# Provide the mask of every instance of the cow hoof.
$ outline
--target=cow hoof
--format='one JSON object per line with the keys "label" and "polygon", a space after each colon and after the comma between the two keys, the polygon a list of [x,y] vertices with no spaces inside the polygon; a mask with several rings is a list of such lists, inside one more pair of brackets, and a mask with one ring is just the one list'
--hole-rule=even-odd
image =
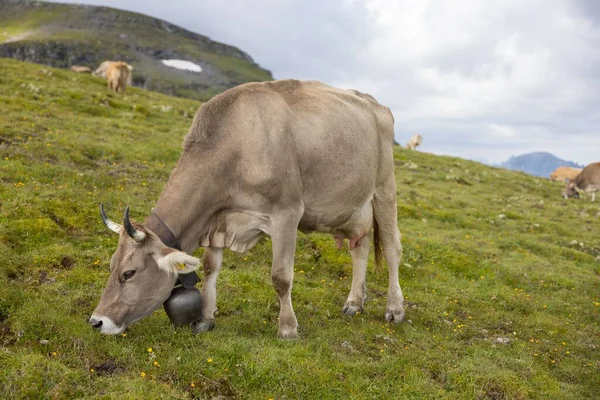
{"label": "cow hoof", "polygon": [[299,335],[298,337],[297,329],[280,329],[277,335],[279,339],[291,340],[298,339]]}
{"label": "cow hoof", "polygon": [[212,330],[215,326],[214,320],[210,320],[206,321],[198,321],[193,329],[193,333],[201,333],[206,332]]}
{"label": "cow hoof", "polygon": [[344,306],[342,310],[343,313],[349,316],[353,316],[363,311],[362,307],[350,304],[347,302]]}
{"label": "cow hoof", "polygon": [[403,308],[400,308],[396,309],[386,309],[385,318],[386,321],[390,323],[400,323],[404,318],[404,316],[405,312]]}

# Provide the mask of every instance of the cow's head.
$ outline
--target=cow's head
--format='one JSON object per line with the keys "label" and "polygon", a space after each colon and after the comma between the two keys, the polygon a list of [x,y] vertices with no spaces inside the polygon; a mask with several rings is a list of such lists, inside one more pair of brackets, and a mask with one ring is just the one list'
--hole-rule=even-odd
{"label": "cow's head", "polygon": [[185,253],[166,246],[157,235],[140,224],[132,224],[129,218],[129,207],[125,212],[123,226],[108,219],[101,204],[101,212],[102,218],[107,227],[120,235],[118,246],[110,261],[110,276],[98,305],[94,311],[89,321],[92,326],[106,334],[120,334],[128,326],[159,308],[169,296],[179,274],[186,274],[194,271],[198,268],[200,260]]}
{"label": "cow's head", "polygon": [[579,194],[575,183],[576,182],[568,181],[566,183],[565,189],[564,189],[562,194],[565,199],[570,198],[579,198]]}

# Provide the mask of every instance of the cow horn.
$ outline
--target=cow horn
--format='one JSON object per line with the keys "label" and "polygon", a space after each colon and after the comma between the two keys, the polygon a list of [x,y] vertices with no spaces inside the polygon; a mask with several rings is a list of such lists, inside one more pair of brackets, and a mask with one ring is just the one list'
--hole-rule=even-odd
{"label": "cow horn", "polygon": [[109,219],[108,218],[104,210],[103,203],[101,203],[100,206],[100,213],[103,221],[107,228],[116,233],[120,233],[122,226],[114,222]]}
{"label": "cow horn", "polygon": [[127,206],[124,215],[124,226],[129,236],[134,239],[138,243],[143,241],[146,237],[146,233],[136,230],[132,225],[130,221],[129,214],[129,206]]}

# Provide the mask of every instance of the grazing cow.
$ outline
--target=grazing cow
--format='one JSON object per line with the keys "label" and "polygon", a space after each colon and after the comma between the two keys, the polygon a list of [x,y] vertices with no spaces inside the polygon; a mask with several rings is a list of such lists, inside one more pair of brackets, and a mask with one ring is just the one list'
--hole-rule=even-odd
{"label": "grazing cow", "polygon": [[103,219],[107,227],[120,235],[118,247],[111,260],[111,274],[99,303],[89,321],[92,326],[107,334],[119,334],[129,325],[154,311],[167,299],[177,279],[186,278],[199,267],[199,260],[189,255],[199,246],[204,247],[203,319],[195,324],[194,332],[202,332],[213,328],[216,308],[216,280],[222,264],[223,247],[242,253],[253,247],[262,235],[267,234],[272,238],[272,280],[280,302],[278,337],[297,338],[297,321],[292,305],[291,295],[297,231],[331,233],[339,244],[348,238],[353,267],[351,290],[342,311],[350,316],[361,310],[366,296],[365,277],[372,229],[376,263],[380,261],[382,251],[389,268],[389,282],[385,320],[397,323],[404,318],[403,297],[397,276],[402,250],[397,222],[396,188],[393,153],[393,118],[389,109],[381,105],[371,96],[357,91],[337,89],[316,81],[283,80],[270,82],[243,84],[216,96],[199,109],[184,143],[183,152],[152,212],[143,223],[131,223],[127,207],[122,225],[110,221],[102,211]]}
{"label": "grazing cow", "polygon": [[[99,66],[93,73],[92,71],[92,75],[104,78],[106,78],[106,74],[110,65],[116,62],[114,61],[103,61]],[[132,74],[133,68],[130,64],[126,64],[128,69],[129,69],[129,73],[127,81],[127,86],[132,86]]]}
{"label": "grazing cow", "polygon": [[73,65],[70,67],[71,71],[78,73],[92,73],[91,68],[85,66],[77,65]]}
{"label": "grazing cow", "polygon": [[118,61],[120,62],[114,62],[109,65],[106,74],[107,83],[109,90],[113,90],[116,92],[124,92],[126,89],[127,83],[129,76],[129,69],[126,63]]}
{"label": "grazing cow", "polygon": [[576,168],[561,166],[556,169],[555,171],[550,174],[550,179],[553,181],[561,181],[561,182],[574,180],[581,172],[583,170],[580,168]]}
{"label": "grazing cow", "polygon": [[564,198],[579,198],[579,191],[583,191],[587,193],[591,193],[591,200],[595,202],[595,197],[596,191],[600,190],[600,162],[587,165],[582,171],[574,180],[567,183],[563,193]]}
{"label": "grazing cow", "polygon": [[417,135],[412,136],[410,140],[407,144],[407,148],[413,150],[417,150],[417,149],[422,143],[422,136],[419,134],[415,134]]}

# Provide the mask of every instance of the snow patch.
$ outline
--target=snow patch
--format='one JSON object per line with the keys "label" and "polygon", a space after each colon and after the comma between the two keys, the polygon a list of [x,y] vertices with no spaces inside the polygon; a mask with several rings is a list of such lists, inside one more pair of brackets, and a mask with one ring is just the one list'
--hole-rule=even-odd
{"label": "snow patch", "polygon": [[167,66],[178,69],[182,70],[186,70],[194,72],[201,72],[202,68],[198,65],[192,62],[184,60],[172,59],[168,60],[162,60],[162,63]]}

